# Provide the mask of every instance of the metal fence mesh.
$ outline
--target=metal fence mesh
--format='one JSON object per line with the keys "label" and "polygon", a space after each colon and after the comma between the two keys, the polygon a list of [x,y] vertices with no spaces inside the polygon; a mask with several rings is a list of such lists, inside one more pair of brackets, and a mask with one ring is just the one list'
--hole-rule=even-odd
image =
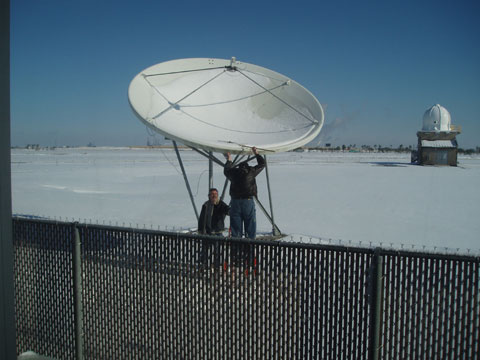
{"label": "metal fence mesh", "polygon": [[40,354],[50,354],[62,358],[72,358],[74,354],[74,327],[72,265],[72,226],[68,224],[60,224],[24,221],[13,221],[14,250],[14,276],[17,346],[19,353],[29,350],[33,350]]}
{"label": "metal fence mesh", "polygon": [[382,358],[387,359],[409,358],[416,359],[477,359],[480,355],[479,342],[479,315],[480,305],[479,300],[480,286],[479,277],[480,269],[478,259],[470,259],[416,256],[396,255],[385,255],[383,298],[383,320],[382,329],[383,337]]}
{"label": "metal fence mesh", "polygon": [[[15,283],[18,353],[28,350],[61,359],[75,359],[74,296],[72,274],[72,252],[75,228],[79,230],[81,250],[83,350],[86,359],[120,358],[237,359],[295,358],[300,359],[368,359],[375,353],[373,338],[378,339],[378,357],[386,359],[410,358],[414,359],[449,358],[476,359],[480,355],[479,344],[479,258],[384,252],[378,250],[260,241],[245,241],[144,230],[14,219]],[[379,312],[379,328],[374,326]],[[384,259],[377,268],[379,258]]]}

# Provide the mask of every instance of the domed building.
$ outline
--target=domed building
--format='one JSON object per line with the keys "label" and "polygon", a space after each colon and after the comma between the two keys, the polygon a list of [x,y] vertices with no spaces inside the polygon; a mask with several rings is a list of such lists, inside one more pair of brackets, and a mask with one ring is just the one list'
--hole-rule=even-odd
{"label": "domed building", "polygon": [[423,121],[423,126],[421,131],[417,132],[418,142],[418,152],[417,161],[422,165],[444,165],[457,166],[457,152],[458,146],[455,135],[460,134],[461,130],[459,126],[455,126],[451,124],[451,116],[447,109],[440,105],[436,104],[424,112]]}

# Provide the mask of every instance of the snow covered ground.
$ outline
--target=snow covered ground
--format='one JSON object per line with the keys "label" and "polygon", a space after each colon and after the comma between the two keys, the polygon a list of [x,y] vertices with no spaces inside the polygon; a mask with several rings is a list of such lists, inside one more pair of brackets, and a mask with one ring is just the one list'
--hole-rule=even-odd
{"label": "snow covered ground", "polygon": [[[477,218],[480,211],[480,157],[459,157],[459,167],[426,167],[410,165],[410,154],[376,153],[289,152],[268,156],[269,171],[275,220],[282,232],[290,235],[287,239],[296,241],[317,242],[357,246],[376,246],[466,254],[480,254],[480,223]],[[39,150],[12,149],[12,197],[14,214],[45,217],[54,219],[167,230],[177,230],[197,227],[195,216],[174,151],[170,149],[82,148]],[[195,152],[186,149],[181,153],[198,208],[207,200],[208,182],[208,160]],[[260,201],[269,208],[265,174],[261,173],[257,179]],[[271,225],[257,207],[258,231],[271,232]],[[214,184],[221,192],[224,182],[223,169],[214,165]],[[229,201],[228,191],[225,200]]]}

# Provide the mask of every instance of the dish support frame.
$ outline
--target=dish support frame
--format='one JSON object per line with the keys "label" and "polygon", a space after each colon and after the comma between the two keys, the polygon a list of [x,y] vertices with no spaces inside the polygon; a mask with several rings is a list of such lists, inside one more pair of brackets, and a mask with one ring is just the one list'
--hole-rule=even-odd
{"label": "dish support frame", "polygon": [[[257,196],[254,197],[255,201],[266,217],[272,225],[272,232],[273,236],[281,235],[281,231],[276,224],[274,218],[273,206],[268,166],[267,156],[263,155],[265,162],[265,170],[268,194],[270,214],[260,201]],[[187,145],[187,147],[195,151],[208,159],[209,161],[208,165],[209,173],[208,189],[213,188],[213,163],[215,163],[223,168],[227,164],[220,160],[210,151],[206,151],[198,149],[195,147]],[[186,187],[197,221],[199,218],[199,214],[191,188],[176,141],[172,140],[176,154],[182,173]],[[237,154],[233,161],[234,167],[244,160],[245,155]],[[226,177],[221,194],[221,200],[225,199],[224,198],[229,181]],[[246,162],[251,161],[254,157],[248,155]]]}

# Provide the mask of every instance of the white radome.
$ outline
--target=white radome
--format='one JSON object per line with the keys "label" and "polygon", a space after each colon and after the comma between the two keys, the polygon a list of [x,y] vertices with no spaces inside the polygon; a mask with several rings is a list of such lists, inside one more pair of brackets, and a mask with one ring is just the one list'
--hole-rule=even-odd
{"label": "white radome", "polygon": [[302,146],[314,139],[319,134],[324,122],[324,112],[318,100],[306,89],[296,82],[281,74],[259,66],[232,60],[199,58],[168,61],[152,66],[139,73],[131,82],[128,91],[129,102],[134,112],[143,123],[168,138],[193,147],[216,152],[249,153],[252,146],[256,146],[260,153],[288,151]]}
{"label": "white radome", "polygon": [[423,120],[423,124],[422,131],[432,132],[449,131],[451,130],[451,116],[447,109],[440,105],[436,104],[430,108],[424,113]]}

